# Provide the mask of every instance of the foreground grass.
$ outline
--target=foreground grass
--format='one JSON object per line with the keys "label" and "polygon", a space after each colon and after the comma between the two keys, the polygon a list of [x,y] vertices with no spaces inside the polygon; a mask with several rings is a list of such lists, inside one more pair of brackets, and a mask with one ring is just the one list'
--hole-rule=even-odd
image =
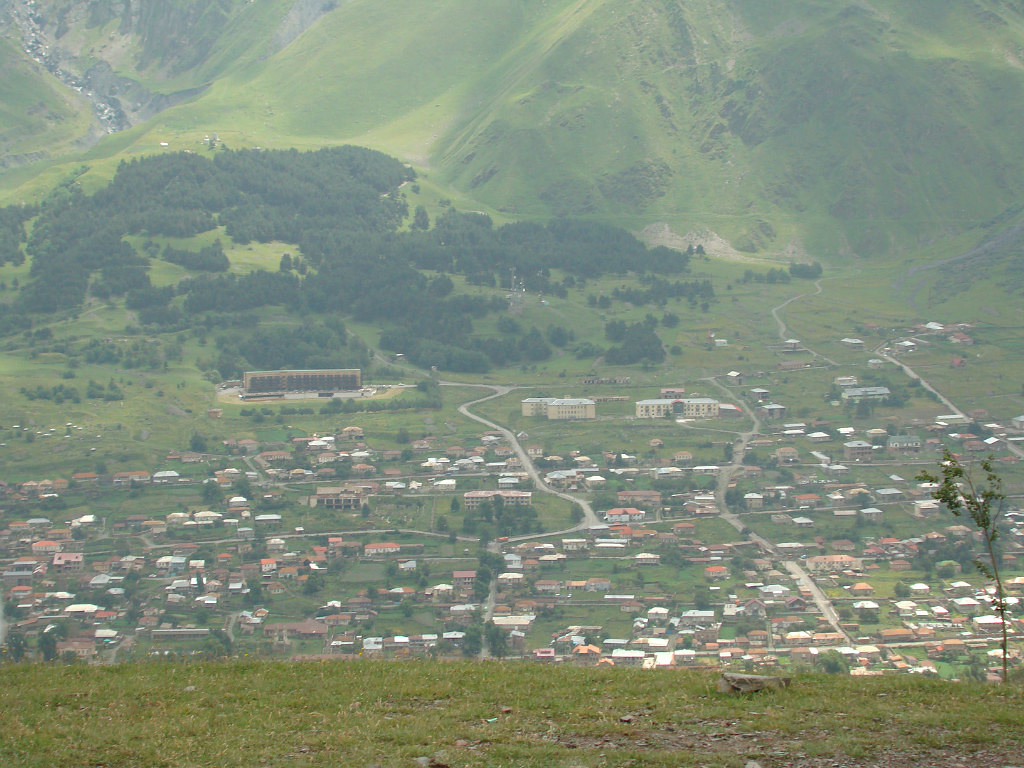
{"label": "foreground grass", "polygon": [[822,676],[798,676],[788,690],[745,697],[717,693],[715,673],[683,671],[657,672],[488,663],[237,663],[217,664],[143,664],[108,667],[17,665],[0,670],[0,709],[6,713],[0,763],[11,766],[144,766],[413,765],[415,757],[428,757],[434,765],[486,766],[681,765],[742,766],[750,758],[768,765],[904,765],[945,764],[963,755],[972,766],[1006,765],[1024,752],[1020,688],[957,684],[907,677],[864,680]]}

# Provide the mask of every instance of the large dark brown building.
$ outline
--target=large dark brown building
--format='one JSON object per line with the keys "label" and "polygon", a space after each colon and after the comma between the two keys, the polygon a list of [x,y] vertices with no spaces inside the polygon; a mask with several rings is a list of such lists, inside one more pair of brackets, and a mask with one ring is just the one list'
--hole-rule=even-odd
{"label": "large dark brown building", "polygon": [[290,392],[329,392],[358,390],[361,386],[361,369],[323,369],[315,370],[253,371],[244,373],[243,386],[246,395],[275,394]]}

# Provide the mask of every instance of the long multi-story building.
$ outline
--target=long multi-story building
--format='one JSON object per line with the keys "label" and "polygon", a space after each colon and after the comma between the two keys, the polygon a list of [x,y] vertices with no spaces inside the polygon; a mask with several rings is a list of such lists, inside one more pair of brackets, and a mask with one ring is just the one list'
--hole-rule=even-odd
{"label": "long multi-story building", "polygon": [[887,387],[881,386],[874,386],[870,387],[849,387],[844,389],[841,393],[841,398],[855,403],[859,403],[863,401],[880,401],[888,399],[891,395],[891,391]]}
{"label": "long multi-story building", "polygon": [[467,510],[477,509],[483,501],[500,497],[506,506],[529,506],[532,502],[532,492],[526,491],[504,490],[476,490],[466,492],[463,496],[464,505]]}
{"label": "long multi-story building", "polygon": [[247,396],[266,394],[282,394],[288,392],[329,392],[358,390],[361,386],[361,369],[320,369],[318,370],[289,370],[245,372],[243,376],[243,389]]}
{"label": "long multi-story building", "polygon": [[343,487],[332,487],[322,486],[309,496],[309,504],[313,507],[324,507],[339,510],[359,510],[364,500],[363,496],[351,489]]}
{"label": "long multi-story building", "polygon": [[582,398],[527,398],[521,401],[522,416],[544,416],[550,420],[563,420],[592,419],[596,418],[596,402],[590,399]]}
{"label": "long multi-story building", "polygon": [[862,559],[844,554],[835,554],[833,555],[816,556],[808,558],[805,562],[807,569],[814,573],[823,572],[839,572],[845,570],[862,570]]}
{"label": "long multi-story building", "polygon": [[711,398],[695,397],[693,398],[668,398],[641,400],[636,403],[636,417],[649,419],[664,418],[670,415],[687,418],[717,418],[719,414],[719,402]]}

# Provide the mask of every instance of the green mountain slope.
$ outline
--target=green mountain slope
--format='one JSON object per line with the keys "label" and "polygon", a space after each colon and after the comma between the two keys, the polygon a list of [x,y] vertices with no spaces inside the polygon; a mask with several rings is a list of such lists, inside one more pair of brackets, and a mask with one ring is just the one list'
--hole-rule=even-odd
{"label": "green mountain slope", "polygon": [[9,41],[0,39],[0,114],[0,168],[20,167],[45,157],[56,151],[67,149],[69,143],[88,134],[90,129],[88,106],[84,99],[55,82],[37,65],[21,55]]}
{"label": "green mountain slope", "polygon": [[[757,0],[517,0],[484,4],[455,0],[416,5],[390,0],[159,3],[136,0],[119,13],[66,14],[64,39],[74,41],[81,65],[100,59],[153,94],[170,98],[135,116],[144,119],[131,136],[94,149],[93,159],[154,148],[156,138],[183,147],[214,130],[231,145],[298,146],[354,141],[397,154],[427,172],[430,182],[509,217],[592,214],[634,228],[665,221],[678,233],[705,228],[720,233],[741,251],[871,255],[912,250],[981,225],[1015,204],[1024,192],[1024,9],[1001,0],[948,3],[884,0],[868,5],[829,0],[764,3]],[[82,4],[39,1],[44,8]]]}

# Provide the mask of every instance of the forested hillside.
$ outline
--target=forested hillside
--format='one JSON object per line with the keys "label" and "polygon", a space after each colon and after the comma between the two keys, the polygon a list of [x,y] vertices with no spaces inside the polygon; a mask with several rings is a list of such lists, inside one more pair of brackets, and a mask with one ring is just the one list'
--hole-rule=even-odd
{"label": "forested hillside", "polygon": [[[385,328],[379,345],[425,367],[472,372],[551,357],[552,346],[572,349],[573,334],[565,327],[526,328],[505,315],[497,337],[476,333],[473,320],[508,313],[510,298],[457,291],[453,276],[473,285],[559,295],[606,274],[640,274],[643,287],[614,297],[641,306],[685,297],[692,306],[714,300],[711,281],[667,279],[688,270],[689,255],[661,247],[649,249],[626,231],[604,224],[563,219],[547,224],[515,223],[495,228],[488,216],[449,209],[432,225],[422,208],[416,211],[409,228],[400,230],[409,213],[402,188],[416,178],[414,172],[393,158],[359,147],[342,147],[311,152],[252,150],[216,152],[212,157],[187,153],[166,154],[122,163],[111,183],[90,195],[74,184],[59,188],[40,205],[0,208],[0,264],[31,261],[30,278],[13,301],[0,305],[0,329],[11,333],[81,309],[86,300],[122,301],[143,327],[154,332],[217,328],[217,371],[227,379],[247,368],[366,366],[370,360],[364,347],[351,344],[339,317],[347,316]],[[610,331],[612,361],[626,364],[664,359],[665,351],[649,323]],[[232,244],[293,243],[297,251],[283,256],[279,269],[231,273],[221,237]],[[256,313],[270,306],[285,308],[300,320],[298,327],[261,328]],[[161,261],[184,267],[189,273],[174,284],[154,285],[150,268]],[[580,358],[596,357],[604,351],[588,344],[575,349]],[[197,247],[194,238],[207,233],[216,236],[208,245]]]}
{"label": "forested hillside", "polygon": [[3,86],[12,105],[38,92],[32,111],[0,110],[3,162],[21,170],[2,179],[8,199],[35,197],[59,174],[54,162],[80,163],[81,140],[135,126],[97,144],[87,158],[94,174],[109,175],[123,153],[192,147],[214,132],[229,146],[302,147],[350,142],[376,147],[413,164],[445,194],[507,218],[596,217],[635,229],[665,221],[676,233],[717,232],[735,249],[751,253],[836,256],[908,253],[961,234],[978,240],[1019,214],[1024,172],[1024,12],[1018,5],[992,0],[959,3],[821,0],[767,3],[744,0],[534,0],[483,4],[445,0],[410,10],[398,0],[269,0],[265,2],[138,0],[110,3],[39,0],[31,6],[8,0],[0,3],[5,46],[0,52],[19,75]]}

